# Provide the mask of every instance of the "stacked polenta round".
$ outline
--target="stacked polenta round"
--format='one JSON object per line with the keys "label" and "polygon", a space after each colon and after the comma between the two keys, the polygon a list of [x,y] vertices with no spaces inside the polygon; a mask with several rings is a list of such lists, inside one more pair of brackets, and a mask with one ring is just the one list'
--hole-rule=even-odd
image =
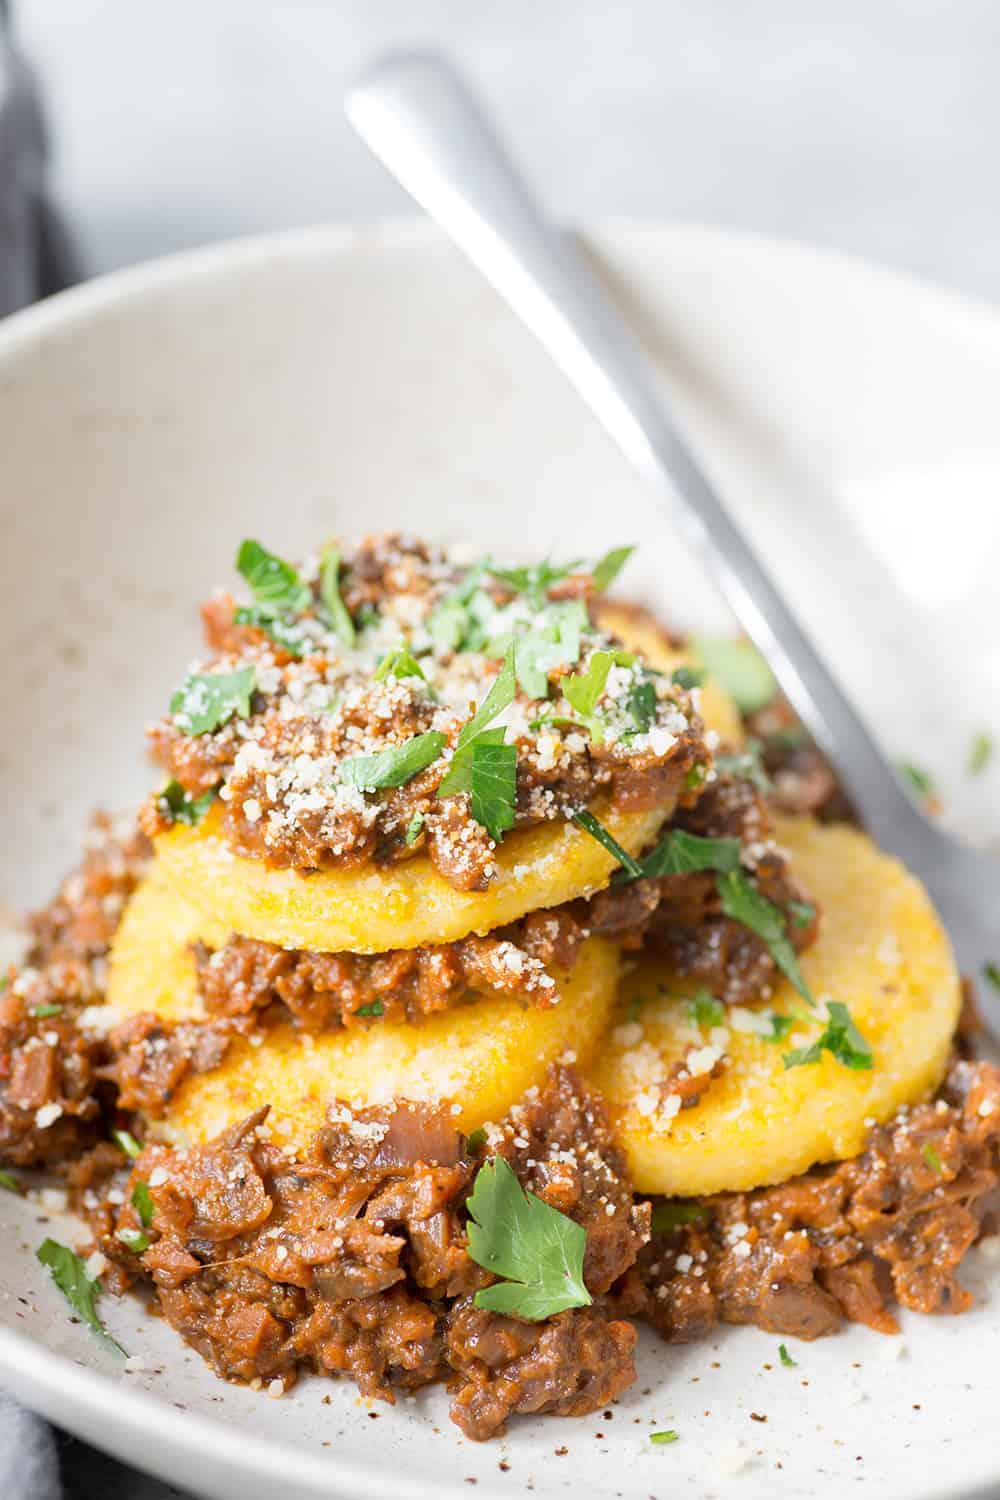
{"label": "stacked polenta round", "polygon": [[[188,1073],[148,1132],[177,1145],[203,1142],[266,1105],[271,1138],[295,1153],[306,1151],[336,1099],[361,1107],[401,1098],[444,1104],[466,1134],[501,1118],[560,1061],[569,1060],[595,1083],[616,1126],[638,1192],[690,1197],[781,1181],[819,1162],[856,1154],[872,1124],[933,1092],[943,1076],[958,1018],[961,988],[948,941],[920,884],[858,831],[797,818],[777,826],[777,843],[821,912],[819,933],[796,972],[742,1006],[697,1005],[698,985],[653,953],[586,935],[569,969],[553,972],[555,1004],[483,988],[434,1013],[396,1018],[373,1006],[350,1025],[308,1031],[280,1009],[264,1023],[233,1035],[218,1067]],[[488,882],[462,889],[421,846],[397,861],[326,861],[308,870],[240,847],[233,841],[224,796],[199,815],[157,828],[152,869],[127,909],[111,954],[107,1002],[121,1016],[152,1012],[165,1023],[208,1022],[199,976],[207,958],[237,937],[292,953],[374,955],[441,949],[476,935],[501,933],[532,914],[587,902],[619,876],[622,857],[634,861],[655,846],[676,811],[677,796],[668,794],[635,810],[600,794],[588,801],[590,827],[566,814],[513,823],[495,837]],[[668,681],[685,660],[644,617],[607,608],[603,622],[623,661],[642,660],[651,680]],[[718,682],[708,679],[696,700],[708,747],[740,747],[741,714]],[[615,654],[602,638],[588,653],[578,645],[568,703],[600,748],[600,689],[590,702],[595,656]],[[831,1023],[831,1003],[846,1007],[867,1051],[867,1064],[850,1065],[821,1042]],[[687,1098],[670,1086],[700,1056],[707,1082]],[[541,732],[566,736],[563,699]],[[545,626],[553,651],[564,650],[560,626]],[[395,670],[421,671],[420,660],[397,655]],[[526,729],[507,715],[512,739]],[[600,668],[610,682],[616,661]]]}

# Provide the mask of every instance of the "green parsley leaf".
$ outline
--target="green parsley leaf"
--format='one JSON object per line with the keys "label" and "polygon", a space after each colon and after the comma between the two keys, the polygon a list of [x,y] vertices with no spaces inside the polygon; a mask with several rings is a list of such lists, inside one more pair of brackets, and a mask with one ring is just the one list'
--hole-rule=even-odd
{"label": "green parsley leaf", "polygon": [[34,1018],[41,1019],[53,1017],[62,1013],[63,1005],[56,1003],[49,1003],[35,1006],[31,1009],[31,1014]]}
{"label": "green parsley leaf", "polygon": [[626,705],[636,727],[637,733],[647,733],[655,721],[657,710],[657,699],[655,683],[648,677],[635,682],[631,687]]}
{"label": "green parsley leaf", "polygon": [[934,797],[936,792],[935,784],[931,774],[910,762],[898,762],[897,769],[904,782],[915,796],[922,801],[928,801]]}
{"label": "green parsley leaf", "polygon": [[132,1193],[131,1201],[139,1216],[143,1228],[149,1228],[152,1223],[154,1212],[154,1203],[147,1183],[143,1181],[138,1181]]}
{"label": "green parsley leaf", "polygon": [[987,731],[980,731],[972,738],[967,759],[967,774],[972,778],[982,773],[993,758],[995,746],[992,736]]}
{"label": "green parsley leaf", "polygon": [[731,872],[739,869],[741,845],[739,839],[725,838],[715,839],[692,834],[682,829],[672,829],[640,862],[641,875],[650,878],[701,871]]}
{"label": "green parsley leaf", "polygon": [[696,763],[690,767],[685,776],[685,788],[689,790],[699,786],[706,780],[708,769],[704,763]]}
{"label": "green parsley leaf", "polygon": [[651,1221],[652,1234],[667,1234],[687,1225],[704,1223],[710,1218],[710,1211],[705,1205],[695,1200],[664,1200],[653,1206]]}
{"label": "green parsley leaf", "polygon": [[641,878],[644,873],[642,866],[623,848],[589,810],[584,810],[574,815],[573,821],[588,833],[615,858],[629,877],[633,879]]}
{"label": "green parsley leaf", "polygon": [[170,701],[170,712],[180,730],[188,735],[199,735],[220,728],[235,715],[244,718],[249,717],[251,698],[256,686],[256,671],[253,665],[230,672],[189,675]]}
{"label": "green parsley leaf", "polygon": [[939,1155],[933,1146],[928,1142],[923,1145],[921,1149],[922,1158],[930,1169],[939,1174],[943,1171],[943,1165]]}
{"label": "green parsley leaf", "polygon": [[111,1132],[112,1139],[129,1158],[134,1159],[140,1155],[142,1148],[135,1138],[129,1131],[116,1129]]}
{"label": "green parsley leaf", "polygon": [[438,649],[442,651],[455,651],[459,649],[465,636],[469,621],[468,612],[462,603],[454,599],[444,599],[436,606],[427,620],[427,630]]}
{"label": "green parsley leaf", "polygon": [[788,907],[794,925],[799,928],[807,928],[816,917],[816,907],[809,902],[790,901]]}
{"label": "green parsley leaf", "polygon": [[590,571],[594,592],[603,592],[613,583],[635,550],[634,544],[610,550],[600,558]]}
{"label": "green parsley leaf", "polygon": [[234,623],[260,629],[277,645],[289,655],[296,659],[301,659],[310,643],[302,624],[295,616],[278,614],[269,606],[256,605],[236,609]]}
{"label": "green parsley leaf", "polygon": [[514,699],[516,692],[515,652],[512,647],[505,655],[502,666],[486,696],[471,719],[464,725],[457,742],[456,751],[461,750],[473,740],[501,713],[507,708]]}
{"label": "green parsley leaf", "polygon": [[702,686],[705,680],[705,671],[682,665],[674,670],[671,676],[671,681],[686,691]]}
{"label": "green parsley leaf", "polygon": [[679,1440],[679,1435],[677,1431],[672,1429],[651,1432],[649,1435],[650,1442],[657,1445],[662,1445],[671,1444]]}
{"label": "green parsley leaf", "polygon": [[404,836],[404,842],[407,847],[411,847],[417,841],[423,829],[425,821],[425,814],[418,810],[411,817]]}
{"label": "green parsley leaf", "polygon": [[720,754],[715,756],[715,766],[720,773],[746,781],[763,793],[768,793],[771,789],[771,783],[762,761],[762,745],[759,739],[750,738],[742,752],[735,754]]}
{"label": "green parsley leaf", "polygon": [[320,569],[320,596],[329,625],[344,646],[350,648],[355,644],[356,632],[354,623],[342,599],[339,588],[340,554],[338,548],[330,546],[323,551]]}
{"label": "green parsley leaf", "polygon": [[828,1006],[829,1018],[826,1028],[814,1043],[796,1049],[782,1058],[786,1069],[797,1066],[819,1064],[823,1050],[829,1051],[832,1056],[846,1067],[853,1070],[870,1070],[873,1066],[873,1058],[870,1046],[856,1026],[846,1006],[842,1002],[829,1001]]}
{"label": "green parsley leaf", "polygon": [[241,544],[236,559],[237,570],[249,584],[257,604],[276,612],[300,613],[312,604],[312,593],[292,565],[271,553],[255,540],[246,538]]}
{"label": "green parsley leaf", "polygon": [[217,792],[213,789],[196,798],[190,798],[178,781],[172,780],[159,794],[157,798],[158,809],[163,817],[171,823],[181,823],[194,827],[198,826],[207,814],[215,799]]}
{"label": "green parsley leaf", "polygon": [[486,731],[490,722],[506,709],[516,696],[515,648],[512,644],[505,654],[502,667],[486,696],[474,715],[464,726],[459,735],[450,765],[437,790],[438,797],[472,790],[473,743],[477,741],[494,745],[502,744],[505,732],[501,729]]}
{"label": "green parsley leaf", "polygon": [[20,1183],[9,1173],[0,1169],[0,1188],[15,1193],[20,1193],[21,1190]]}
{"label": "green parsley leaf", "polygon": [[786,934],[784,918],[780,910],[762,895],[751,883],[745,872],[740,869],[736,869],[718,876],[716,882],[724,913],[756,934],[765,945],[778,968],[784,973],[798,993],[811,1005],[815,1003],[798,963],[796,953]]}
{"label": "green parsley leaf", "polygon": [[475,1155],[479,1153],[486,1144],[487,1136],[485,1128],[479,1127],[470,1133],[467,1139],[466,1146],[467,1153],[471,1155]]}
{"label": "green parsley leaf", "polygon": [[706,990],[702,989],[687,1001],[685,1008],[688,1019],[698,1026],[709,1028],[723,1024],[725,1017],[725,1007]]}
{"label": "green parsley leaf", "polygon": [[996,989],[1000,992],[1000,965],[994,962],[988,962],[983,967],[983,974],[987,981]]}
{"label": "green parsley leaf", "polygon": [[789,1367],[793,1367],[797,1366],[797,1362],[791,1357],[785,1344],[781,1343],[778,1347],[780,1361],[782,1366]]}
{"label": "green parsley leaf", "polygon": [[98,1333],[123,1355],[124,1350],[106,1331],[97,1315],[94,1304],[94,1295],[99,1283],[88,1276],[83,1260],[74,1252],[51,1238],[46,1238],[36,1252],[37,1259],[48,1268],[56,1285],[81,1319],[93,1330]]}
{"label": "green parsley leaf", "polygon": [[768,1017],[770,1025],[770,1031],[761,1030],[759,1034],[763,1040],[770,1042],[781,1042],[794,1028],[796,1017],[776,1012],[771,1012]]}
{"label": "green parsley leaf", "polygon": [[704,637],[695,637],[691,643],[711,677],[715,678],[744,715],[754,713],[772,701],[779,688],[770,668],[755,646],[747,640]]}
{"label": "green parsley leaf", "polygon": [[384,1003],[380,1000],[376,1000],[359,1007],[355,1014],[362,1016],[378,1018],[384,1015]]}
{"label": "green parsley leaf", "polygon": [[122,1228],[117,1231],[117,1238],[130,1250],[136,1254],[140,1254],[148,1248],[151,1242],[149,1236],[142,1231],[130,1228]]}
{"label": "green parsley leaf", "polygon": [[530,1192],[525,1192],[505,1158],[497,1156],[480,1167],[469,1202],[468,1247],[471,1258],[480,1266],[506,1279],[476,1293],[475,1306],[536,1322],[569,1308],[591,1305],[592,1299],[582,1279],[586,1237],[583,1227]]}
{"label": "green parsley leaf", "polygon": [[416,677],[426,681],[425,675],[418,661],[414,658],[406,647],[402,646],[388,653],[379,664],[374,674],[374,680],[381,681],[391,675],[398,680],[408,677]]}
{"label": "green parsley leaf", "polygon": [[631,666],[635,661],[635,656],[628,652],[599,650],[593,653],[584,672],[564,677],[561,681],[560,688],[570,705],[586,724],[595,743],[600,743],[603,737],[603,727],[595,713],[596,705],[604,691],[609,673],[612,665]]}
{"label": "green parsley leaf", "polygon": [[792,750],[800,748],[810,742],[810,736],[802,725],[791,725],[776,730],[767,737],[766,745],[769,749]]}
{"label": "green parsley leaf", "polygon": [[500,842],[504,832],[515,826],[517,749],[515,745],[489,743],[481,736],[471,744],[471,768],[470,805],[473,818],[485,828],[494,842]]}
{"label": "green parsley leaf", "polygon": [[446,743],[445,737],[440,731],[429,731],[412,737],[401,744],[373,754],[350,758],[340,763],[339,778],[341,783],[368,792],[401,786],[438,759]]}
{"label": "green parsley leaf", "polygon": [[538,564],[508,568],[499,568],[491,564],[486,564],[486,570],[493,577],[505,583],[516,592],[526,594],[534,607],[539,610],[545,605],[549,585],[568,576],[581,566],[579,559],[564,566],[553,566],[547,559]]}

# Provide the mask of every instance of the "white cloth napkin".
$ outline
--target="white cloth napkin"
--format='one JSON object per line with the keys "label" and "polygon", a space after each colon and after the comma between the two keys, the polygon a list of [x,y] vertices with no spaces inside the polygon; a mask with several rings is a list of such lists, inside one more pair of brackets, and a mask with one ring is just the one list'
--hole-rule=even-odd
{"label": "white cloth napkin", "polygon": [[4,1500],[61,1500],[62,1492],[55,1441],[52,1431],[43,1419],[17,1405],[12,1398],[0,1392],[0,1493]]}

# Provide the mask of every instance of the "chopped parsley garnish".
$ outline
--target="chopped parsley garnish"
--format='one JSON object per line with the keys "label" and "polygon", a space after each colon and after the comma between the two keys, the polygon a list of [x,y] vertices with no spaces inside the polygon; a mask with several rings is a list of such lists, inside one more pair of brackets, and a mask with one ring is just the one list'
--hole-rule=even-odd
{"label": "chopped parsley garnish", "polygon": [[172,780],[157,796],[157,807],[162,817],[171,823],[182,823],[195,828],[203,821],[216,797],[216,790],[212,789],[198,797],[191,799],[177,780]]}
{"label": "chopped parsley garnish", "polygon": [[484,735],[471,744],[470,805],[473,818],[484,827],[495,842],[499,842],[505,832],[515,825],[517,757],[516,745],[488,742]]}
{"label": "chopped parsley garnish", "polygon": [[974,735],[970,745],[967,760],[967,774],[972,777],[980,775],[993,758],[995,746],[992,736],[987,731],[981,731]]}
{"label": "chopped parsley garnish", "polygon": [[926,771],[910,762],[898,762],[897,769],[900,775],[913,794],[920,800],[929,801],[935,796],[936,790],[932,776]]}
{"label": "chopped parsley garnish", "polygon": [[478,1170],[469,1203],[468,1244],[470,1257],[479,1265],[505,1279],[475,1293],[475,1306],[536,1322],[569,1308],[591,1305],[592,1299],[582,1279],[587,1235],[583,1227],[523,1187],[504,1157],[495,1157]]}
{"label": "chopped parsley garnish", "polygon": [[826,1027],[817,1040],[811,1044],[797,1048],[783,1057],[786,1070],[796,1066],[818,1064],[825,1049],[839,1062],[851,1070],[870,1070],[874,1064],[871,1048],[853,1021],[845,1004],[831,1000],[827,1006],[829,1017]]}
{"label": "chopped parsley garnish", "polygon": [[752,714],[772,701],[779,688],[769,666],[755,646],[748,640],[698,637],[692,641],[692,645],[705,666],[708,675],[716,679],[733,700],[742,714]]}
{"label": "chopped parsley garnish", "polygon": [[512,644],[505,653],[502,667],[485,698],[459,735],[450,765],[438,788],[438,796],[469,792],[472,816],[485,827],[494,841],[498,841],[506,830],[513,826],[516,789],[516,746],[503,745],[505,731],[502,727],[491,730],[486,727],[510,705],[516,693],[515,649]]}
{"label": "chopped parsley garnish", "polygon": [[398,680],[408,677],[415,677],[426,681],[425,675],[419,663],[404,645],[389,652],[379,664],[374,674],[374,680],[381,681],[391,675]]}
{"label": "chopped parsley garnish", "polygon": [[220,728],[235,715],[244,718],[249,716],[252,695],[256,687],[256,669],[252,665],[230,672],[189,675],[170,701],[170,712],[180,730],[191,735],[199,735]]}
{"label": "chopped parsley garnish", "polygon": [[768,735],[766,743],[768,748],[778,749],[788,751],[800,748],[810,743],[810,736],[803,726],[798,724],[779,728]]}
{"label": "chopped parsley garnish", "polygon": [[131,1133],[126,1130],[115,1129],[111,1133],[113,1140],[128,1158],[135,1159],[141,1153],[142,1147]]}
{"label": "chopped parsley garnish", "polygon": [[635,661],[635,656],[628,652],[599,650],[593,653],[584,672],[564,677],[560,684],[564,696],[587,727],[595,744],[603,741],[603,722],[595,712],[597,703],[604,691],[610,670],[613,665],[631,666]]}
{"label": "chopped parsley garnish", "polygon": [[815,1003],[810,990],[800,969],[794,948],[787,936],[782,912],[754,887],[743,870],[735,869],[717,876],[716,883],[724,913],[756,934],[764,944],[776,965],[785,975],[799,994],[811,1005]]}
{"label": "chopped parsley garnish", "polygon": [[809,902],[791,901],[788,908],[794,925],[799,928],[807,928],[816,917],[816,907]]}
{"label": "chopped parsley garnish", "polygon": [[411,817],[404,836],[404,842],[407,847],[412,847],[420,836],[426,820],[423,812],[417,811]]}
{"label": "chopped parsley garnish", "polygon": [[785,1344],[781,1343],[778,1347],[779,1357],[781,1365],[787,1367],[793,1367],[797,1366],[797,1362],[791,1356]]}
{"label": "chopped parsley garnish", "polygon": [[20,1193],[21,1190],[19,1182],[8,1172],[0,1170],[0,1188],[15,1193]]}
{"label": "chopped parsley garnish", "polygon": [[234,623],[262,630],[272,641],[293,658],[301,660],[310,639],[296,616],[278,614],[269,606],[256,605],[236,609]]}
{"label": "chopped parsley garnish", "polygon": [[579,660],[582,634],[588,629],[589,621],[585,606],[581,599],[549,604],[535,619],[530,629],[521,630],[516,623],[514,630],[495,636],[486,645],[486,653],[492,656],[502,656],[514,645],[517,682],[530,698],[545,700],[549,693],[549,673],[558,665],[573,666]]}
{"label": "chopped parsley garnish", "polygon": [[761,743],[758,739],[750,738],[742,752],[734,754],[720,754],[715,756],[715,766],[719,772],[748,782],[759,791],[766,793],[771,790],[771,783],[763,764]]}
{"label": "chopped parsley garnish", "polygon": [[31,1009],[31,1014],[34,1018],[41,1019],[53,1017],[62,1013],[63,1005],[56,1003],[39,1004]]}
{"label": "chopped parsley garnish", "polygon": [[320,569],[320,597],[329,625],[344,646],[349,648],[354,645],[356,637],[355,625],[342,599],[339,588],[340,558],[339,549],[329,546],[323,553]]}
{"label": "chopped parsley garnish", "polygon": [[616,859],[628,876],[633,879],[642,878],[644,874],[643,868],[614,838],[610,833],[589,810],[584,810],[574,815],[573,821],[599,843]]}
{"label": "chopped parsley garnish", "polygon": [[995,962],[987,962],[983,967],[983,974],[986,979],[996,990],[1000,991],[1000,966]]}
{"label": "chopped parsley garnish", "polygon": [[554,567],[547,559],[537,564],[502,568],[487,563],[484,568],[491,576],[508,585],[514,592],[526,594],[534,608],[539,609],[544,606],[550,585],[567,577],[581,567],[580,560]]}
{"label": "chopped parsley garnish", "polygon": [[930,1169],[939,1174],[943,1171],[943,1165],[939,1155],[933,1146],[929,1142],[924,1144],[921,1150],[922,1158]]}
{"label": "chopped parsley garnish", "polygon": [[634,682],[630,690],[626,705],[636,727],[637,733],[647,733],[656,720],[657,700],[655,682],[647,677]]}
{"label": "chopped parsley garnish", "polygon": [[380,1000],[375,1000],[364,1005],[358,1008],[356,1015],[376,1018],[384,1016],[384,1003]]}
{"label": "chopped parsley garnish", "polygon": [[242,542],[237,555],[236,568],[249,585],[258,605],[277,613],[300,613],[312,604],[312,593],[292,565],[271,553],[255,540],[247,539]]}
{"label": "chopped parsley garnish", "polygon": [[98,1281],[88,1275],[84,1261],[74,1252],[51,1238],[46,1238],[36,1252],[37,1259],[49,1270],[56,1285],[79,1317],[93,1330],[102,1336],[120,1353],[124,1355],[125,1351],[106,1331],[95,1310],[94,1299]]}
{"label": "chopped parsley garnish", "polygon": [[681,829],[673,829],[640,861],[640,875],[650,878],[701,871],[731,872],[739,869],[741,844],[737,838],[709,838],[693,834]]}
{"label": "chopped parsley garnish", "polygon": [[668,1234],[687,1225],[704,1223],[710,1218],[709,1208],[695,1200],[686,1201],[679,1199],[665,1201],[654,1205],[651,1218],[651,1229],[653,1234]]}
{"label": "chopped parsley garnish", "polygon": [[766,1031],[762,1029],[759,1034],[763,1040],[770,1042],[779,1042],[785,1039],[794,1027],[796,1019],[795,1017],[777,1012],[770,1012],[768,1018],[770,1029]]}
{"label": "chopped parsley garnish", "polygon": [[479,1127],[470,1133],[467,1139],[466,1145],[467,1153],[471,1155],[475,1155],[479,1153],[486,1144],[487,1136],[485,1128]]}
{"label": "chopped parsley garnish", "polygon": [[668,1429],[650,1433],[649,1438],[650,1442],[657,1445],[662,1445],[671,1444],[679,1440],[679,1435],[677,1431],[672,1429]]}
{"label": "chopped parsley garnish", "polygon": [[634,544],[609,550],[591,569],[592,584],[595,592],[603,592],[613,583],[635,550]]}
{"label": "chopped parsley garnish", "polygon": [[445,735],[438,731],[429,731],[412,737],[400,745],[369,755],[354,757],[341,762],[338,771],[340,782],[364,792],[400,787],[439,758],[446,742]]}
{"label": "chopped parsley garnish", "polygon": [[154,1203],[147,1183],[140,1180],[133,1190],[131,1197],[132,1206],[136,1209],[143,1228],[149,1228],[152,1223],[154,1212]]}
{"label": "chopped parsley garnish", "polygon": [[693,668],[685,664],[673,670],[671,677],[672,683],[679,686],[686,691],[690,691],[703,685],[706,675],[703,670]]}
{"label": "chopped parsley garnish", "polygon": [[149,1236],[142,1231],[130,1228],[122,1228],[117,1231],[117,1238],[130,1250],[136,1254],[141,1254],[148,1248],[151,1242]]}
{"label": "chopped parsley garnish", "polygon": [[707,991],[703,989],[687,1001],[685,1008],[688,1019],[700,1027],[709,1028],[723,1024],[725,1017],[725,1007]]}

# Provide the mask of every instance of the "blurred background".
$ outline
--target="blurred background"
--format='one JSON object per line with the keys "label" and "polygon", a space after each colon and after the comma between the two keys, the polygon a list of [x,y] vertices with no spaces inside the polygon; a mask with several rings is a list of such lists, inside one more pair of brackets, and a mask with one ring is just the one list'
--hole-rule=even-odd
{"label": "blurred background", "polygon": [[345,86],[368,55],[390,43],[429,42],[448,46],[484,88],[508,134],[550,202],[569,219],[626,215],[692,220],[809,240],[876,259],[988,298],[1000,298],[1000,199],[994,189],[1000,114],[1000,4],[995,0],[522,0],[491,4],[456,0],[123,0],[11,0],[15,28],[44,85],[52,141],[51,186],[77,232],[85,265],[97,272],[221,237],[325,220],[363,219],[410,209],[346,125],[341,102]]}

